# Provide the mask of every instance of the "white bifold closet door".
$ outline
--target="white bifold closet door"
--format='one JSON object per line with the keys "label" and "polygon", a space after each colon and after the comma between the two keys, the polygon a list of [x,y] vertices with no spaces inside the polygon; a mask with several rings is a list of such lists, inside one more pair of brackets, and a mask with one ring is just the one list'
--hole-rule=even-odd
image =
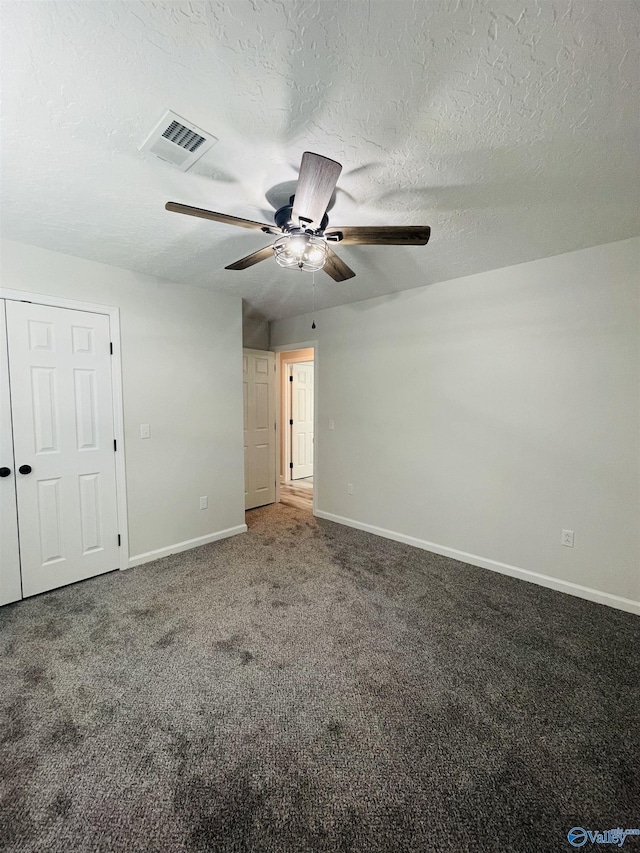
{"label": "white bifold closet door", "polygon": [[5,301],[0,299],[0,606],[19,600],[22,596],[21,586],[15,482],[15,467],[13,451],[13,438],[9,386],[5,310]]}
{"label": "white bifold closet door", "polygon": [[15,465],[15,486],[17,509],[22,595],[26,597],[118,568],[118,537],[109,319],[107,315],[7,300],[6,307],[10,393]]}

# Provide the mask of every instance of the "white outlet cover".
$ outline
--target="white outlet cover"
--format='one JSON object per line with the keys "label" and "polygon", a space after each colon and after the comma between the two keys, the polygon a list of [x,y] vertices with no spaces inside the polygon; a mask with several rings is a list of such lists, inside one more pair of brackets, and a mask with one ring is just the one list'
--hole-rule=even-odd
{"label": "white outlet cover", "polygon": [[563,546],[570,547],[574,547],[574,531],[568,530],[562,530],[561,543]]}
{"label": "white outlet cover", "polygon": [[140,427],[140,435],[142,439],[146,439],[150,438],[150,425],[148,424],[141,424]]}
{"label": "white outlet cover", "polygon": [[204,497],[200,497],[200,508],[201,510],[209,508],[208,507],[208,497],[206,496],[202,496]]}

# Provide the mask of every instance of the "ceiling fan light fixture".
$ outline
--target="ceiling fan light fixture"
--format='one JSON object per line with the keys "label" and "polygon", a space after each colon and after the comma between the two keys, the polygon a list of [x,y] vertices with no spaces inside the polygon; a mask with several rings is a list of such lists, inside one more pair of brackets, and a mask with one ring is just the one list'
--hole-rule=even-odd
{"label": "ceiling fan light fixture", "polygon": [[280,267],[308,271],[324,270],[335,282],[342,282],[354,277],[356,273],[331,249],[330,242],[357,245],[425,245],[430,239],[430,226],[376,226],[331,228],[327,231],[329,221],[327,212],[342,168],[339,163],[312,152],[304,152],[295,192],[287,204],[275,211],[273,225],[174,202],[167,202],[165,208],[170,211],[224,223],[277,236],[277,241],[225,267],[228,270],[244,270],[274,255]]}
{"label": "ceiling fan light fixture", "polygon": [[273,247],[276,261],[282,268],[297,268],[306,271],[315,271],[320,270],[324,267],[327,257],[327,247],[325,242],[322,238],[303,234],[284,235],[276,241]]}

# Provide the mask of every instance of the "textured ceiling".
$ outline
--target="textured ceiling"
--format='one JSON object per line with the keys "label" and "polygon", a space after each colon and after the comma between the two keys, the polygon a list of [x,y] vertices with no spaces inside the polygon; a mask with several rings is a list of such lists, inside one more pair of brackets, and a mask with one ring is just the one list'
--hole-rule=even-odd
{"label": "textured ceiling", "polygon": [[[640,6],[634,2],[516,2],[373,0],[229,0],[225,2],[1,2],[3,107],[1,179],[3,236],[188,284],[236,293],[271,320],[310,309],[312,274],[286,271],[269,260],[244,272],[225,271],[223,266],[268,243],[262,234],[165,212],[164,202],[172,200],[261,220],[288,194],[277,186],[295,180],[302,151],[308,149],[341,161],[343,170],[330,219],[332,225],[430,224],[433,238],[427,247],[340,247],[338,251],[358,276],[338,285],[322,273],[315,274],[317,306],[336,305],[623,238],[639,233],[639,82]],[[138,150],[139,144],[167,107],[216,135],[220,141],[186,174]]]}

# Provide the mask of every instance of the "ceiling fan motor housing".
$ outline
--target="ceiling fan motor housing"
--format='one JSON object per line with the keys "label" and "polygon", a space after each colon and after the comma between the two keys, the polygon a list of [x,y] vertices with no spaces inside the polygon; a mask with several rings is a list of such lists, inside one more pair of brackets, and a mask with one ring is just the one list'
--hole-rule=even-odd
{"label": "ceiling fan motor housing", "polygon": [[329,221],[327,214],[325,213],[320,223],[319,228],[315,229],[301,227],[293,222],[293,205],[294,197],[291,197],[289,204],[278,209],[275,214],[274,219],[276,226],[285,232],[295,232],[299,231],[312,233],[314,235],[321,235],[328,225]]}

